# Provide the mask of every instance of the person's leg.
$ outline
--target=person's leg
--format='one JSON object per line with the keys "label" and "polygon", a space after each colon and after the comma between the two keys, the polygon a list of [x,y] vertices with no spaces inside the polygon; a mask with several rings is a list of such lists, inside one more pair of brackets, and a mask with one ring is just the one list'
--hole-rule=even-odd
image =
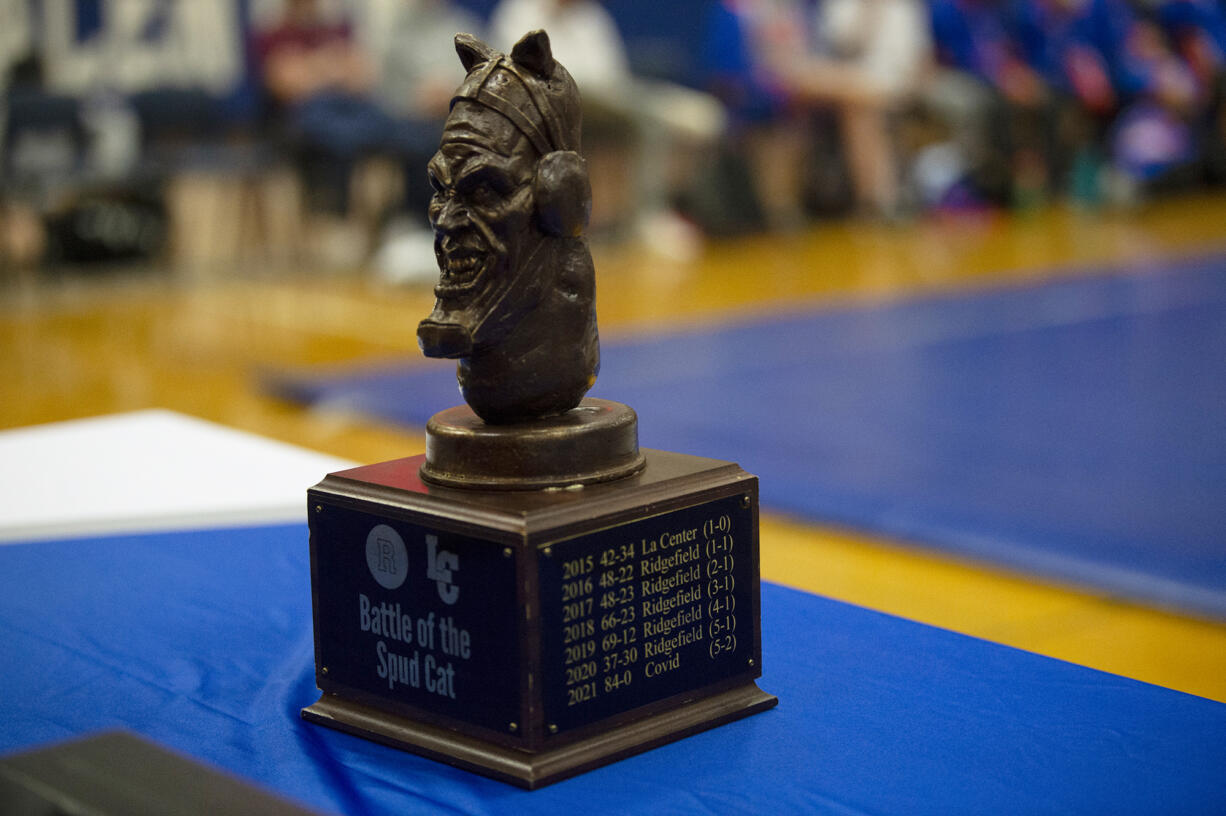
{"label": "person's leg", "polygon": [[744,143],[760,205],[769,227],[776,229],[792,229],[803,223],[802,199],[804,174],[801,170],[806,159],[808,130],[800,119],[784,118],[771,123],[758,126],[746,132]]}
{"label": "person's leg", "polygon": [[859,67],[853,64],[822,58],[811,58],[800,64],[786,76],[786,81],[796,103],[810,106],[833,105],[838,111],[844,151],[858,205],[878,214],[892,215],[898,210],[900,185],[889,114],[895,99]]}
{"label": "person's leg", "polygon": [[840,119],[845,153],[852,182],[858,205],[874,214],[890,216],[897,212],[900,204],[900,189],[897,164],[890,126],[890,118],[886,109],[872,105],[847,104],[840,110]]}

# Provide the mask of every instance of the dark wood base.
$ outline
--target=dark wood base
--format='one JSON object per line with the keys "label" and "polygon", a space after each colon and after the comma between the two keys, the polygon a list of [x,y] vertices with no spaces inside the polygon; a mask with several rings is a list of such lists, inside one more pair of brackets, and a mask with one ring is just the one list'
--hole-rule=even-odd
{"label": "dark wood base", "polygon": [[519,491],[458,489],[421,480],[422,455],[330,474],[309,492],[317,684],[324,697],[302,712],[305,719],[531,789],[771,707],[778,701],[754,685],[761,672],[756,478],[729,462],[645,449],[645,468],[621,479],[550,490]]}
{"label": "dark wood base", "polygon": [[529,789],[535,789],[685,737],[768,709],[778,704],[778,698],[762,691],[751,681],[743,685],[552,750],[531,753],[501,746],[401,717],[328,694],[300,713],[305,720],[375,741]]}

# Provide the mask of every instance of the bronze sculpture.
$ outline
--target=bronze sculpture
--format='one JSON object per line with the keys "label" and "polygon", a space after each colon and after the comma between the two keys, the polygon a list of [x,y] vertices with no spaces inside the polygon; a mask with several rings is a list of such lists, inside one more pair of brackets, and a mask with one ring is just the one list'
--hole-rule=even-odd
{"label": "bronze sculpture", "polygon": [[594,301],[594,268],[584,233],[590,212],[591,194],[584,160],[579,154],[581,99],[570,73],[552,57],[548,35],[538,30],[526,35],[504,56],[468,34],[456,35],[456,49],[468,74],[452,101],[441,144],[428,169],[434,193],[429,212],[440,270],[434,311],[418,325],[419,346],[427,356],[458,359],[457,376],[466,403],[487,423],[502,424],[561,414],[577,406],[595,380],[600,360]]}

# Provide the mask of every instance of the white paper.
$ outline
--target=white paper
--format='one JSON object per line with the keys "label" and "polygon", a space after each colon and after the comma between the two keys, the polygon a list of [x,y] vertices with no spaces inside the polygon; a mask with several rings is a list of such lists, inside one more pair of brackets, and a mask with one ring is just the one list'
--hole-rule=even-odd
{"label": "white paper", "polygon": [[150,410],[0,431],[0,542],[154,530],[166,530],[297,521],[306,519],[306,490],[329,472],[352,467],[354,463],[170,411]]}

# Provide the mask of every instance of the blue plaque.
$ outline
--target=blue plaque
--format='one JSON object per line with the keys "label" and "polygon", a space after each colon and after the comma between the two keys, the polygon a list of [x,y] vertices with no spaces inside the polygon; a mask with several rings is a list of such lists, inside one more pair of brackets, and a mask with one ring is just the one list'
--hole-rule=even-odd
{"label": "blue plaque", "polygon": [[312,572],[315,589],[314,617],[320,687],[326,691],[347,691],[394,709],[425,711],[435,717],[504,732],[520,718],[520,677],[502,668],[519,664],[518,618],[505,613],[517,604],[515,552],[502,544],[447,532],[364,510],[316,502],[312,526]]}

